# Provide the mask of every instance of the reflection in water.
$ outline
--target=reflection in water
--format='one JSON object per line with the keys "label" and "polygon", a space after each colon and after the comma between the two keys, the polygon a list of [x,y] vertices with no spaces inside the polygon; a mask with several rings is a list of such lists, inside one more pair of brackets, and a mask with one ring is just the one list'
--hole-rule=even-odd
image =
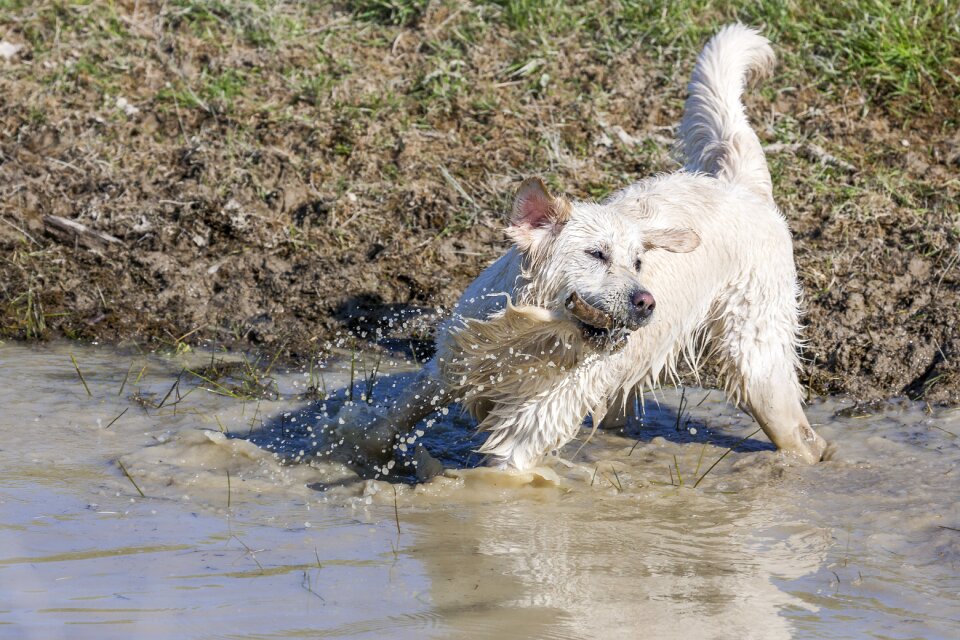
{"label": "reflection in water", "polygon": [[[844,405],[830,399],[811,406],[811,417],[838,446],[833,460],[811,468],[782,458],[762,439],[744,441],[693,488],[694,480],[756,427],[714,395],[697,390],[678,420],[679,395],[667,390],[647,404],[645,417],[620,432],[598,432],[579,452],[576,442],[534,473],[510,475],[485,469],[451,469],[429,482],[415,485],[360,478],[347,464],[308,455],[309,426],[322,422],[322,412],[288,400],[239,401],[196,388],[171,407],[145,408],[130,396],[162,398],[186,362],[69,345],[33,349],[0,344],[0,548],[0,637],[32,638],[123,637],[448,637],[613,638],[955,637],[960,621],[960,509],[950,488],[958,471],[960,411],[926,413],[914,405],[891,405],[871,417],[835,415]],[[448,415],[420,440],[449,466],[472,466],[470,425]],[[279,377],[281,396],[290,397],[305,387],[302,371]],[[117,393],[131,366],[148,368],[144,379]],[[350,374],[332,366],[325,379],[330,388],[343,388]],[[92,396],[76,383],[69,352],[81,362]]]}
{"label": "reflection in water", "polygon": [[[635,637],[638,629],[656,638],[695,637],[699,638],[744,635],[746,621],[750,621],[746,637],[790,638],[790,622],[782,613],[790,608],[807,609],[807,605],[773,585],[772,576],[793,581],[816,571],[826,556],[831,541],[824,531],[800,524],[771,530],[766,514],[751,509],[756,504],[734,509],[711,500],[658,498],[649,495],[642,500],[611,499],[595,501],[589,510],[582,504],[552,504],[545,508],[508,506],[475,508],[466,513],[447,511],[418,514],[418,541],[405,552],[422,559],[433,580],[433,604],[467,636],[503,637],[522,632],[524,637]],[[767,544],[777,548],[758,553]]]}

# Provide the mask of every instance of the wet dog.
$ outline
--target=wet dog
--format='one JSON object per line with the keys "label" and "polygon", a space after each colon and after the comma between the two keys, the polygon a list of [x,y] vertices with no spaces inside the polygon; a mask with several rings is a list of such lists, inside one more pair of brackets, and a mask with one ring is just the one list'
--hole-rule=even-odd
{"label": "wet dog", "polygon": [[589,413],[596,425],[611,408],[622,413],[626,398],[674,373],[681,356],[694,368],[708,356],[717,359],[729,398],[747,408],[776,447],[810,462],[819,461],[827,443],[811,429],[803,411],[798,376],[798,288],[789,230],[773,199],[771,179],[761,145],[747,120],[741,98],[749,74],[770,72],[775,59],[768,41],[754,30],[735,23],[721,30],[698,56],[678,137],[683,170],[634,183],[600,203],[575,202],[550,194],[540,179],[526,179],[516,192],[508,233],[515,246],[486,270],[466,289],[452,316],[438,329],[437,354],[390,408],[355,407],[342,414],[340,432],[346,443],[371,460],[390,456],[399,439],[424,417],[458,401],[489,435],[480,449],[490,464],[525,470],[574,438]]}

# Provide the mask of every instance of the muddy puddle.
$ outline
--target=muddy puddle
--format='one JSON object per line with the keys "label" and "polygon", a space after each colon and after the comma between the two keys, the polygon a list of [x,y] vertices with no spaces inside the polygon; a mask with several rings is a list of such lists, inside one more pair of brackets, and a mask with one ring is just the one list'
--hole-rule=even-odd
{"label": "muddy puddle", "polygon": [[[310,455],[315,429],[323,420],[323,401],[308,405],[309,387],[326,388],[329,414],[343,401],[353,368],[355,401],[368,392],[381,399],[415,367],[382,360],[378,380],[364,383],[374,368],[349,356],[300,371],[272,372],[255,399],[226,378],[199,380],[210,353],[163,356],[74,344],[0,347],[0,638],[318,638],[322,637],[415,638],[952,638],[960,632],[960,508],[957,504],[960,411],[893,403],[867,413],[835,399],[813,401],[810,419],[836,448],[832,459],[813,468],[778,457],[748,417],[725,404],[717,392],[665,390],[647,398],[644,416],[618,432],[598,432],[585,444],[590,429],[538,471],[517,476],[476,468],[470,424],[452,411],[427,430],[420,442],[449,469],[426,483],[411,483],[399,460],[389,481],[361,477],[347,465]],[[217,362],[240,362],[240,356],[220,354]]]}

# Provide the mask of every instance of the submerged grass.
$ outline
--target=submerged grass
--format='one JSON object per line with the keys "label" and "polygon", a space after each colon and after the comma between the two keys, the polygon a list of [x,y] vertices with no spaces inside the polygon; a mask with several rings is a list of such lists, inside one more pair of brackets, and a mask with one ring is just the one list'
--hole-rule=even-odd
{"label": "submerged grass", "polygon": [[276,380],[271,375],[283,351],[283,344],[275,351],[269,362],[264,366],[261,362],[262,354],[251,360],[243,353],[239,361],[227,361],[215,358],[215,352],[211,350],[211,359],[208,365],[194,369],[186,369],[187,373],[210,385],[206,390],[213,393],[241,400],[268,399],[277,399],[280,395]]}
{"label": "submerged grass", "polygon": [[236,540],[245,550],[245,555],[247,555],[251,558],[258,568],[261,574],[265,573],[262,565],[259,561],[256,556],[257,551],[254,550],[250,547],[242,540],[236,535],[232,535],[232,538]]}
{"label": "submerged grass", "polygon": [[762,430],[759,428],[752,433],[738,441],[724,452],[697,480],[692,487],[696,488],[717,465],[738,446],[751,438]]}
{"label": "submerged grass", "polygon": [[373,404],[374,400],[374,389],[380,372],[380,368],[382,360],[382,354],[378,352],[376,360],[370,372],[367,372],[365,363],[362,359],[363,366],[364,386],[364,393],[361,399],[369,404]]}
{"label": "submerged grass", "polygon": [[183,375],[187,370],[186,368],[182,368],[175,380],[167,392],[157,405],[155,408],[159,409],[163,407],[172,394],[176,390],[179,397],[179,388]]}
{"label": "submerged grass", "polygon": [[393,491],[393,501],[395,520],[397,535],[400,536],[401,534],[400,520],[399,515],[398,502],[397,489],[395,484],[392,485]]}
{"label": "submerged grass", "polygon": [[92,398],[92,394],[82,373],[74,355],[70,354],[71,361],[87,395]]}
{"label": "submerged grass", "polygon": [[132,360],[121,384],[117,394],[118,396],[122,396],[125,387],[135,364]]}
{"label": "submerged grass", "polygon": [[121,460],[117,459],[117,464],[125,476],[130,482],[139,494],[142,497],[146,497],[144,493],[140,488],[132,476],[123,464]]}
{"label": "submerged grass", "polygon": [[110,423],[108,423],[104,429],[108,429],[115,423],[125,414],[126,414],[129,409],[129,407],[125,408],[124,408],[122,412],[111,420]]}

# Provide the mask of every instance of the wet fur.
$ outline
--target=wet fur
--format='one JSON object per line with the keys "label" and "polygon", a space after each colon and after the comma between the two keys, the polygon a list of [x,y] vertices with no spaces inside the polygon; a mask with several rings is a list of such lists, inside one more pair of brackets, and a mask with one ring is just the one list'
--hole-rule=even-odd
{"label": "wet fur", "polygon": [[[797,375],[798,289],[789,231],[773,200],[770,177],[759,140],[748,124],[740,98],[749,73],[769,73],[775,58],[767,40],[750,28],[732,24],[716,35],[699,55],[681,127],[679,149],[686,163],[681,171],[640,181],[616,193],[602,203],[572,202],[550,195],[540,181],[526,180],[518,192],[508,232],[516,246],[481,274],[465,291],[452,317],[438,329],[437,354],[391,410],[356,417],[349,429],[360,449],[389,455],[392,439],[441,406],[458,401],[478,419],[480,429],[490,434],[480,451],[495,465],[526,469],[576,436],[587,413],[597,422],[609,411],[622,412],[628,396],[674,375],[681,356],[695,369],[707,357],[719,361],[729,399],[748,408],[775,444],[811,462],[819,460],[826,444],[810,427],[803,412]],[[629,313],[629,293],[640,287],[656,296],[657,305],[650,324],[632,332],[618,349],[588,340],[565,304],[575,294],[600,313],[625,323]]]}

